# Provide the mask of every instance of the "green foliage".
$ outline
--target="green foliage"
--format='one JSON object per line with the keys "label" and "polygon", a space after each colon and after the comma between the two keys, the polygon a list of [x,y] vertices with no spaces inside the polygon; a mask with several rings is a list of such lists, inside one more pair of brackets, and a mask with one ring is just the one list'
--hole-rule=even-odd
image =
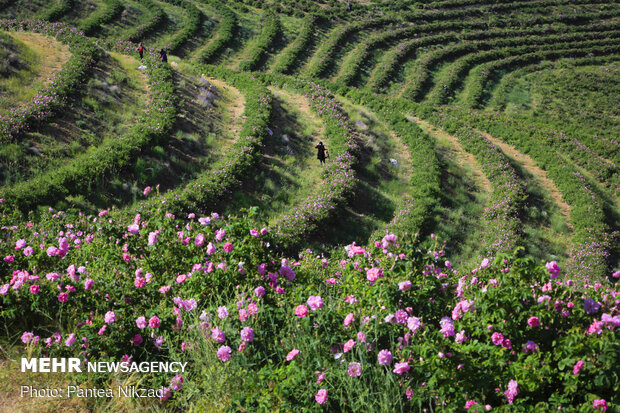
{"label": "green foliage", "polygon": [[314,39],[315,31],[317,28],[318,16],[311,14],[304,19],[303,25],[296,39],[292,42],[290,46],[284,49],[277,61],[272,70],[275,73],[288,74],[292,72],[298,64],[297,60],[299,59],[302,53],[306,53],[310,47]]}
{"label": "green foliage", "polygon": [[252,46],[250,50],[247,51],[247,58],[239,64],[239,70],[249,71],[256,70],[262,65],[263,61],[276,40],[282,33],[282,25],[277,15],[269,11],[263,16],[262,29],[261,33]]}
{"label": "green foliage", "polygon": [[210,44],[203,50],[197,58],[198,61],[204,63],[212,63],[233,40],[237,30],[238,22],[237,15],[223,3],[217,0],[212,0],[211,4],[220,14],[221,18],[216,36]]}
{"label": "green foliage", "polygon": [[91,36],[101,29],[101,26],[112,21],[116,18],[123,12],[124,8],[123,4],[118,0],[104,0],[104,7],[98,9],[82,22],[79,28],[87,35]]}

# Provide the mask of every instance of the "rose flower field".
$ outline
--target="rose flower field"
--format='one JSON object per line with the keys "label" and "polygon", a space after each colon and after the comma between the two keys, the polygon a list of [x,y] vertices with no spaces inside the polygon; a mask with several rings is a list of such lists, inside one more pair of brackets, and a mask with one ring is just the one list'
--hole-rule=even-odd
{"label": "rose flower field", "polygon": [[620,412],[620,101],[620,2],[589,0],[372,0],[266,1],[244,0],[0,0],[0,411],[13,412],[322,412]]}

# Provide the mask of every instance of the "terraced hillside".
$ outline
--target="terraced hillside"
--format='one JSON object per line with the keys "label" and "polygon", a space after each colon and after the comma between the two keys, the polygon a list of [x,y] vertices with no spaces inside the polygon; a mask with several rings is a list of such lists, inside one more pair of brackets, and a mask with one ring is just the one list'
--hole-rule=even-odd
{"label": "terraced hillside", "polygon": [[[223,371],[213,340],[201,341],[199,369],[222,382],[196,382],[191,392],[174,394],[171,410],[299,410],[309,409],[397,411],[479,409],[485,405],[510,410],[514,397],[522,391],[521,412],[571,407],[575,412],[609,405],[620,410],[617,333],[620,244],[620,2],[593,0],[368,0],[291,1],[151,0],[0,0],[0,207],[5,255],[0,284],[7,282],[0,314],[7,331],[71,331],[66,322],[49,316],[44,321],[12,310],[10,298],[19,273],[37,277],[44,267],[51,288],[70,263],[53,261],[103,233],[101,245],[122,247],[122,262],[95,249],[72,264],[100,276],[119,301],[138,302],[121,288],[103,269],[135,276],[135,288],[149,288],[142,273],[175,279],[174,283],[157,282],[157,288],[177,288],[172,331],[181,331],[183,300],[194,299],[205,312],[235,298],[231,288],[251,285],[236,277],[248,273],[271,288],[274,313],[252,327],[270,325],[277,332],[237,366],[262,373],[243,378]],[[586,308],[587,316],[604,312],[610,321],[601,321],[608,339],[592,352],[542,333],[532,338],[518,325],[510,341],[479,348],[484,330],[469,335],[471,348],[463,351],[436,340],[432,347],[408,343],[416,333],[414,312],[431,324],[441,319],[438,303],[454,306],[452,286],[459,303],[480,300],[463,291],[485,282],[484,295],[506,273],[505,287],[536,290],[539,279],[524,273],[545,262],[552,277],[562,267],[559,283],[505,302],[495,294],[489,307],[478,306],[490,330],[520,312],[544,305],[551,290],[565,288],[547,307],[571,321],[565,306],[605,289],[596,311]],[[331,298],[346,331],[354,318],[363,321],[355,338],[343,330],[316,344],[333,349],[298,367],[272,347],[295,347],[294,331],[311,331],[327,321],[283,325],[281,313],[320,283],[324,300]],[[357,376],[357,364],[327,380],[329,396],[318,393],[324,371],[353,347],[344,337],[354,340],[356,360],[369,360],[364,353],[398,340],[400,362],[423,365],[422,372],[374,371],[368,381],[346,381]],[[415,298],[404,295],[407,288],[377,293],[346,277],[361,271],[372,285],[393,273],[418,288]],[[106,321],[100,334],[84,335],[97,357],[119,358],[132,337],[114,336],[106,347],[97,341],[114,322]],[[161,239],[176,239],[196,250],[172,266],[177,246],[156,257],[146,253]],[[580,360],[615,379],[569,375],[564,370]],[[407,308],[401,320],[367,315],[384,302]],[[142,403],[86,404],[81,409],[139,409]],[[316,398],[290,390],[316,380],[302,375],[317,371]],[[32,311],[50,315],[59,298],[33,301]],[[157,352],[146,348],[137,358],[161,354],[162,343],[179,339],[152,334]],[[519,392],[507,386],[513,363],[524,371]],[[69,317],[81,326],[91,298],[84,298]],[[563,336],[579,329],[560,317],[552,330]],[[47,235],[75,243],[50,254]],[[353,401],[377,382],[386,383],[387,399],[372,393]],[[335,302],[361,299],[363,309],[343,312]],[[489,369],[466,365],[495,350]],[[457,374],[460,369],[484,378],[478,388]],[[145,316],[154,316],[158,293],[145,300]],[[566,353],[544,359],[544,342]],[[203,270],[209,281],[177,281]],[[316,158],[319,141],[329,150],[324,164]],[[299,266],[302,288],[288,292]],[[405,335],[384,326],[412,323]],[[188,332],[181,352],[199,339]],[[181,357],[171,344],[161,357]],[[42,248],[21,252],[31,238]],[[201,321],[216,330],[225,324],[214,323],[208,315]],[[491,261],[498,273],[481,280]],[[84,283],[73,268],[69,280]],[[229,217],[231,225],[218,224],[220,215]],[[240,233],[252,221],[252,235]],[[386,321],[363,330],[374,319]],[[149,384],[165,385],[157,375]],[[123,315],[137,317],[125,305]],[[206,240],[215,222],[219,229]],[[144,233],[144,243],[131,243]],[[238,382],[253,389],[244,393]]]}

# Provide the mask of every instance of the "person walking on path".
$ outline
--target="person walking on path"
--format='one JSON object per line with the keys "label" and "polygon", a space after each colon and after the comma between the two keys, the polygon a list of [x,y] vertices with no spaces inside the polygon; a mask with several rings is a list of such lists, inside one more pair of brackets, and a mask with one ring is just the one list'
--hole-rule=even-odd
{"label": "person walking on path", "polygon": [[165,63],[167,62],[167,54],[165,49],[161,49],[160,53],[161,61]]}
{"label": "person walking on path", "polygon": [[324,165],[326,157],[329,157],[329,153],[325,146],[324,146],[322,142],[320,142],[314,147],[318,150],[317,153],[317,157],[322,165],[323,163]]}
{"label": "person walking on path", "polygon": [[140,43],[137,50],[139,54],[141,60],[143,59],[144,49],[143,45],[144,44]]}

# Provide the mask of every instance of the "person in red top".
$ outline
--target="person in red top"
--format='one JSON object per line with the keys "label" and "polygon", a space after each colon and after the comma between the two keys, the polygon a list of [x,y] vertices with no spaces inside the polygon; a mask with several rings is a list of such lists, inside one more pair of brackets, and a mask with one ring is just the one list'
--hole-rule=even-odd
{"label": "person in red top", "polygon": [[144,44],[140,43],[137,50],[139,53],[140,59],[143,59],[144,49],[143,45]]}

